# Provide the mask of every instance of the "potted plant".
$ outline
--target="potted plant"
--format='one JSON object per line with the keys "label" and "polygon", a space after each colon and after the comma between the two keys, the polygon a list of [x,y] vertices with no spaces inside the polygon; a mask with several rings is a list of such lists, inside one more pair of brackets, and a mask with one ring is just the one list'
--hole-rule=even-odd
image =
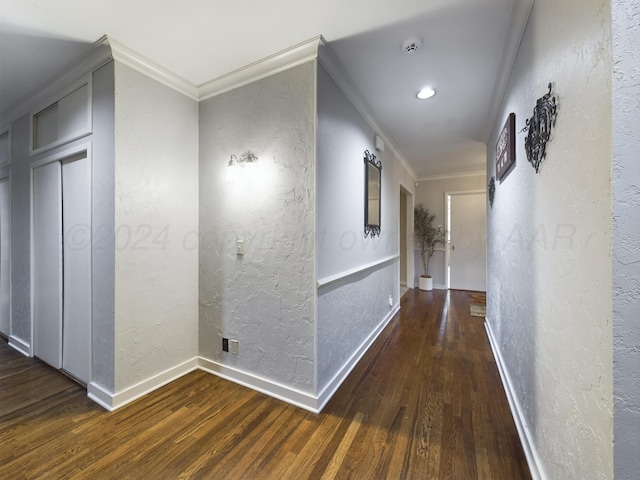
{"label": "potted plant", "polygon": [[420,290],[433,290],[433,280],[429,273],[429,263],[430,259],[434,254],[437,247],[446,245],[446,232],[440,227],[434,226],[435,215],[431,213],[420,204],[414,210],[414,229],[423,266],[423,273],[419,280],[419,286]]}

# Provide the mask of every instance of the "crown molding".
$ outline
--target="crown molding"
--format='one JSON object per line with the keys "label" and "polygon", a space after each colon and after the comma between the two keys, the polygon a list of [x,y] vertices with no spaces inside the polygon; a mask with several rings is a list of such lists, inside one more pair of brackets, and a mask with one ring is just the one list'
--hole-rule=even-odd
{"label": "crown molding", "polygon": [[486,176],[486,171],[482,170],[483,171],[475,171],[460,173],[449,174],[435,175],[431,176],[421,177],[416,180],[417,182],[430,181],[444,180],[461,178],[479,176]]}
{"label": "crown molding", "polygon": [[483,139],[484,143],[488,143],[497,119],[497,116],[503,102],[506,90],[525,31],[532,8],[535,0],[517,0],[513,2],[508,30],[506,34],[500,58],[500,63],[498,68],[491,100],[489,115],[483,135]]}
{"label": "crown molding", "polygon": [[397,145],[386,131],[374,118],[372,110],[368,104],[364,99],[364,96],[339,61],[327,43],[321,37],[321,43],[319,49],[318,59],[320,63],[326,70],[342,91],[374,132],[382,138],[386,146],[392,152],[394,156],[408,172],[414,182],[417,181],[417,174],[414,169],[400,150]]}
{"label": "crown molding", "polygon": [[173,89],[194,100],[198,101],[198,89],[195,85],[179,76],[161,65],[149,59],[128,47],[111,36],[106,36],[107,40],[111,48],[111,52],[113,59]]}
{"label": "crown molding", "polygon": [[318,36],[260,60],[197,86],[199,100],[204,100],[283,71],[308,62],[317,58],[319,46],[323,41],[322,37]]}
{"label": "crown molding", "polygon": [[0,112],[0,118],[8,119],[12,122],[23,115],[31,111],[38,106],[44,103],[49,99],[53,102],[57,99],[56,94],[81,77],[95,70],[111,60],[111,50],[107,36],[103,36],[90,47],[85,53],[50,77],[38,88],[25,97],[16,102],[7,109]]}

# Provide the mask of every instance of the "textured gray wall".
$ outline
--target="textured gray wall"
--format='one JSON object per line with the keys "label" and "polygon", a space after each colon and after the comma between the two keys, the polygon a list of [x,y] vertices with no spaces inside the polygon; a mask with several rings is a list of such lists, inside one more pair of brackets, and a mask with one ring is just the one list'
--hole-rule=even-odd
{"label": "textured gray wall", "polygon": [[611,46],[609,5],[605,0],[536,0],[488,147],[489,176],[494,175],[495,158],[492,154],[499,131],[510,112],[516,112],[516,133],[523,128],[538,98],[547,92],[547,84],[553,81],[559,104],[557,124],[539,175],[527,161],[522,133],[516,135],[517,166],[496,189],[494,208],[488,210],[488,291],[487,320],[494,335],[494,343],[503,362],[522,423],[541,472],[554,479],[613,477],[613,410],[611,228]]}
{"label": "textured gray wall", "polygon": [[93,317],[92,340],[92,382],[112,392],[114,388],[115,376],[114,352],[115,348],[114,303],[114,257],[115,253],[114,236],[114,201],[115,187],[114,158],[114,63],[111,61],[93,73],[93,127],[92,192],[93,243],[92,256],[92,292],[93,298],[92,313]]}
{"label": "textured gray wall", "polygon": [[198,339],[198,259],[197,238],[185,246],[185,238],[198,230],[198,102],[116,61],[115,66],[115,369],[115,394],[197,357]]}
{"label": "textured gray wall", "polygon": [[31,319],[31,211],[30,196],[31,186],[29,160],[29,146],[30,138],[29,115],[25,115],[13,123],[11,133],[12,137],[11,144],[12,153],[11,180],[12,213],[11,220],[11,244],[12,314],[11,337],[29,346],[31,354],[33,351],[31,345],[32,338]]}
{"label": "textured gray wall", "polygon": [[615,402],[614,421],[615,443],[614,464],[615,478],[622,480],[637,479],[640,474],[640,349],[640,230],[640,163],[638,159],[640,146],[640,0],[620,0],[612,3],[613,73],[613,222],[613,301],[614,323],[614,390]]}
{"label": "textured gray wall", "polygon": [[[399,256],[400,183],[412,192],[414,181],[389,149],[384,152],[375,151],[373,144],[375,133],[321,65],[318,70],[318,216],[318,282],[322,281],[394,256]],[[348,369],[350,359],[390,314],[389,296],[396,307],[399,301],[399,257],[322,285],[318,290],[318,358],[317,362],[319,394]],[[381,233],[379,237],[364,237],[364,165],[363,154],[366,148],[382,162]],[[412,235],[412,222],[408,222],[409,235]]]}
{"label": "textured gray wall", "polygon": [[[200,115],[200,356],[245,373],[309,393],[314,393],[315,385],[315,274],[315,230],[315,62],[310,62],[201,102]],[[232,183],[225,182],[226,166],[232,153],[238,156],[250,149],[259,159],[251,174]],[[239,355],[222,352],[221,341],[222,336],[239,340]],[[236,256],[236,239],[244,240],[244,257]]]}

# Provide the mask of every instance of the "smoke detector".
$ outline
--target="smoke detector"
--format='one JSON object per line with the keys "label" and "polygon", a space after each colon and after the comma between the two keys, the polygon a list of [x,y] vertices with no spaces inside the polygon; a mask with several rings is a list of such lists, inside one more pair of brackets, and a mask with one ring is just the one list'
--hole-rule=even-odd
{"label": "smoke detector", "polygon": [[413,36],[404,40],[402,44],[402,51],[407,54],[413,54],[422,46],[422,41],[419,37]]}

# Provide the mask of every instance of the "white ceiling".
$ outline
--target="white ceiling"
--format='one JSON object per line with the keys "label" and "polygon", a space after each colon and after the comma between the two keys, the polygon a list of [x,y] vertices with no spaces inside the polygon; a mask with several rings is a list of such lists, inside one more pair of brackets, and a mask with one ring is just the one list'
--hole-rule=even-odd
{"label": "white ceiling", "polygon": [[[378,124],[412,166],[419,177],[453,174],[484,170],[488,129],[491,125],[533,0],[268,0],[0,0],[0,115],[10,110],[61,68],[79,56],[103,35],[107,34],[194,84],[201,84],[318,35],[325,38],[359,90]],[[408,36],[419,36],[423,42],[422,48],[412,56],[401,53],[401,44]],[[439,93],[430,100],[418,101],[414,94],[425,84],[431,84]],[[12,119],[1,116],[0,127]]]}

